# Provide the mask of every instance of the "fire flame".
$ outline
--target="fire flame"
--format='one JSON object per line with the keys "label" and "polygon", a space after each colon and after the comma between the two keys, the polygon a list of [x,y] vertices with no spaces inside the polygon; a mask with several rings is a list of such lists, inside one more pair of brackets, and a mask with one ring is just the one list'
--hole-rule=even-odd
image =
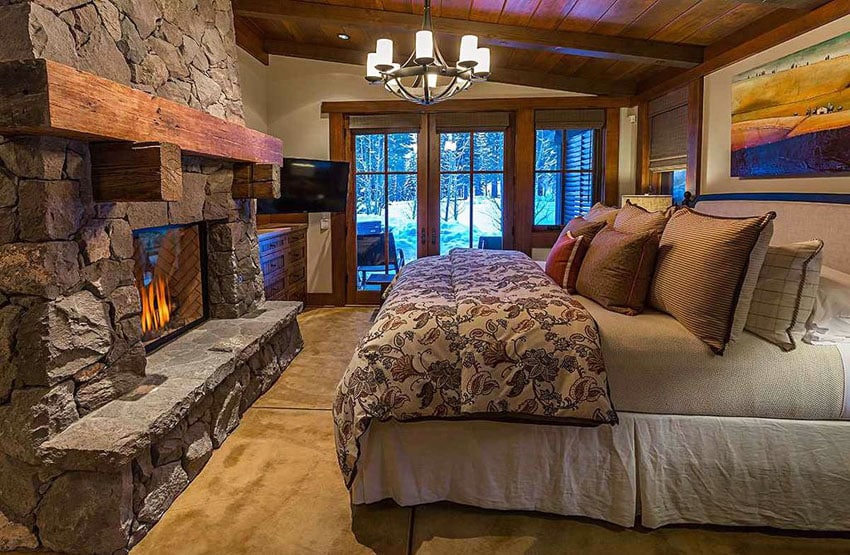
{"label": "fire flame", "polygon": [[171,299],[168,285],[166,280],[160,276],[154,276],[153,280],[146,286],[139,286],[141,300],[142,310],[141,322],[143,335],[152,331],[164,328],[170,321],[172,308],[170,299]]}

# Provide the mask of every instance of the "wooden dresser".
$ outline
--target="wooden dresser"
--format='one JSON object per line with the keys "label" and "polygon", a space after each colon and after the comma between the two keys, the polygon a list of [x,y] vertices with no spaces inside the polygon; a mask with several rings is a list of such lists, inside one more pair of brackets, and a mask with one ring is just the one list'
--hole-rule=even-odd
{"label": "wooden dresser", "polygon": [[279,226],[258,226],[259,248],[260,259],[264,278],[266,299],[271,300],[290,300],[306,302],[307,298],[306,255],[306,225],[291,225]]}

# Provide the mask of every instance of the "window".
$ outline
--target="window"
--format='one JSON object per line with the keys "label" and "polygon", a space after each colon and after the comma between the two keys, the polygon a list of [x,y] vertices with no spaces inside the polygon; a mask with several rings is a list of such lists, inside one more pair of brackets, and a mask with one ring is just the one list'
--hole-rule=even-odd
{"label": "window", "polygon": [[356,213],[358,289],[378,289],[375,285],[366,284],[372,274],[394,274],[404,265],[417,257],[417,196],[418,180],[417,167],[418,135],[414,132],[365,132],[354,135],[355,157],[354,171],[356,192]]}
{"label": "window", "polygon": [[440,253],[445,254],[454,248],[501,248],[503,233],[503,198],[505,155],[505,133],[501,131],[457,131],[459,132],[440,132]]}
{"label": "window", "polygon": [[593,129],[539,129],[536,133],[535,189],[534,212],[534,226],[563,225],[576,216],[586,213],[596,200],[598,187],[597,183],[596,152],[597,132]]}
{"label": "window", "polygon": [[686,182],[687,168],[677,168],[666,171],[658,172],[658,176],[661,194],[668,194],[672,195],[674,204],[678,205],[682,204],[687,187]]}

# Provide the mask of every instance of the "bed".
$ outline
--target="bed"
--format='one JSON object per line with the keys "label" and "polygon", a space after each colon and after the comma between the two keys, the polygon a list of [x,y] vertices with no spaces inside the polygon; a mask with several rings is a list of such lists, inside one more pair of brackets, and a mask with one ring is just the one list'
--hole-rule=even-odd
{"label": "bed", "polygon": [[[846,348],[803,345],[789,354],[748,333],[722,357],[714,356],[671,317],[650,311],[635,318],[608,312],[587,299],[574,298],[598,324],[611,402],[617,413],[617,425],[575,426],[476,419],[461,422],[433,419],[406,421],[373,419],[358,438],[359,457],[349,483],[353,503],[362,504],[390,498],[405,506],[447,500],[486,508],[539,511],[596,518],[624,526],[639,524],[652,528],[674,523],[700,523],[822,530],[850,530],[850,509],[845,501],[850,495],[850,406],[850,354]],[[721,215],[748,215],[777,211],[775,243],[821,237],[826,243],[824,264],[850,274],[850,248],[842,228],[850,215],[850,206],[817,198],[793,199],[726,195],[701,201],[697,209]]]}

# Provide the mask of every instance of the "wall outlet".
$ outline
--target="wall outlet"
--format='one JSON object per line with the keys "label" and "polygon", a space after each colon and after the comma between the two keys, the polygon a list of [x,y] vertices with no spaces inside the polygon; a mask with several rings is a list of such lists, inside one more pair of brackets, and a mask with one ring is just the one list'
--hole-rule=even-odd
{"label": "wall outlet", "polygon": [[630,124],[635,124],[637,121],[637,116],[633,114],[631,114],[628,116]]}
{"label": "wall outlet", "polygon": [[328,231],[330,228],[330,218],[324,217],[320,220],[320,230],[323,231]]}

